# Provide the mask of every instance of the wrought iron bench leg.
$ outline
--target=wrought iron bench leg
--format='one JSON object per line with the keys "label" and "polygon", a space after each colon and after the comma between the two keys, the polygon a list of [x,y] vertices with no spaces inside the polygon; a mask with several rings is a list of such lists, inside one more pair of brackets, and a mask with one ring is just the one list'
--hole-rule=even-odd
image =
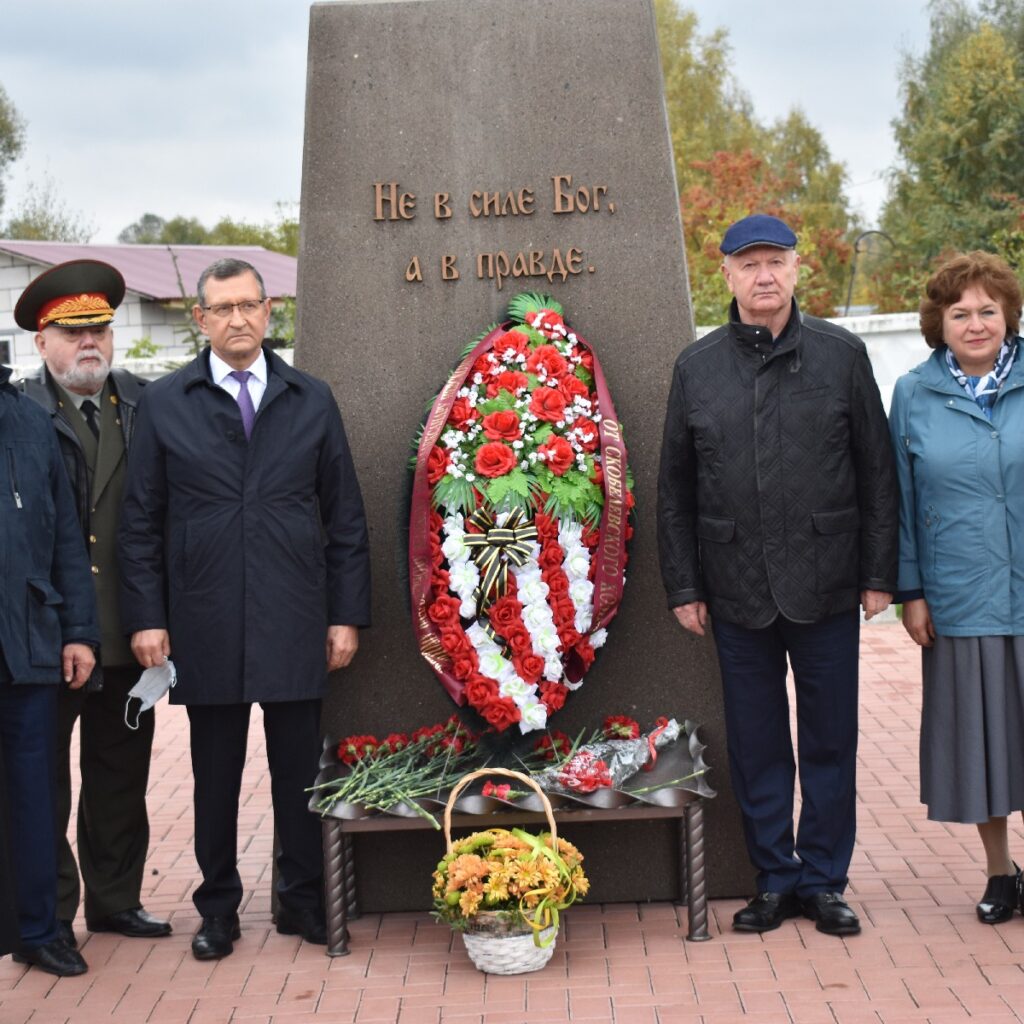
{"label": "wrought iron bench leg", "polygon": [[347,924],[349,895],[344,880],[348,869],[345,845],[349,838],[344,836],[341,822],[333,819],[325,819],[323,824],[326,912],[328,938],[327,955],[332,957],[349,955]]}
{"label": "wrought iron bench leg", "polygon": [[685,831],[686,835],[685,850],[686,892],[688,907],[688,928],[687,941],[704,941],[711,938],[707,925],[707,897],[705,867],[703,825],[703,800],[697,799],[685,807]]}

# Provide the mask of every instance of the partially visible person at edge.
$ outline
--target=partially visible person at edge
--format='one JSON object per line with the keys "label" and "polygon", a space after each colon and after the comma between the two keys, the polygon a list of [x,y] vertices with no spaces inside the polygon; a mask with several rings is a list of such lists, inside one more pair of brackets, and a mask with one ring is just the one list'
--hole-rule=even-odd
{"label": "partially visible person at edge", "polygon": [[[141,906],[141,891],[149,834],[146,798],[155,717],[151,712],[138,717],[137,728],[130,728],[126,719],[126,697],[141,673],[120,625],[116,527],[138,396],[145,381],[123,369],[112,369],[114,342],[112,323],[125,292],[125,280],[116,268],[95,260],[76,260],[54,266],[31,281],[15,307],[15,321],[32,333],[44,366],[17,385],[49,413],[74,492],[80,525],[90,556],[103,641],[96,669],[84,689],[60,691],[57,744],[58,916],[61,935],[72,948],[78,946],[73,927],[84,881],[86,927],[93,932],[112,932],[131,937],[154,938],[170,934],[170,924],[147,913]],[[80,783],[76,823],[78,863],[67,836],[72,807],[70,749],[75,722],[80,722]]]}
{"label": "partially visible person at edge", "polygon": [[[884,411],[863,342],[840,327],[801,313],[794,298],[800,264],[794,232],[779,218],[757,214],[734,223],[721,239],[722,271],[733,298],[728,323],[684,350],[676,361],[666,415],[659,481],[658,528],[661,567],[669,606],[683,628],[702,637],[710,618],[721,670],[731,780],[742,812],[747,849],[756,872],[757,894],[732,920],[738,931],[765,932],[802,913],[829,935],[849,935],[860,931],[859,919],[843,898],[854,843],[860,607],[869,619],[889,606],[896,576],[897,488]],[[795,677],[802,808],[794,840],[794,757],[786,686],[787,656]]]}
{"label": "partially visible person at edge", "polygon": [[0,373],[0,547],[4,566],[0,607],[0,748],[6,792],[0,796],[0,813],[8,811],[0,838],[0,891],[13,892],[17,936],[12,935],[11,907],[0,910],[8,940],[0,952],[11,951],[15,960],[59,976],[82,975],[88,968],[81,955],[61,938],[57,922],[57,839],[54,816],[54,773],[57,693],[61,685],[83,688],[95,665],[94,649],[100,640],[90,568],[70,488],[49,416],[10,384],[10,368],[2,366]]}
{"label": "partially visible person at edge", "polygon": [[192,896],[203,921],[192,942],[192,953],[200,961],[228,956],[240,934],[241,882],[237,867],[237,816],[251,705],[261,703],[279,849],[277,931],[326,944],[320,822],[308,809],[307,787],[316,779],[321,749],[320,710],[328,672],[348,665],[358,650],[358,629],[370,622],[368,534],[360,491],[338,407],[328,385],[290,366],[262,344],[270,320],[270,302],[257,269],[241,260],[220,260],[200,275],[194,318],[211,343],[191,364],[147,386],[141,397],[126,483],[120,530],[124,624],[139,662],[148,668],[172,657],[179,676],[170,701],[188,707],[194,782],[196,856],[204,880]]}
{"label": "partially visible person at edge", "polygon": [[1012,269],[998,256],[976,250],[945,261],[929,279],[920,308],[920,328],[933,355],[897,381],[889,420],[901,489],[899,593],[904,628],[922,649],[923,696],[920,747],[921,798],[930,819],[976,825],[985,854],[988,882],[976,912],[982,923],[995,924],[1009,919],[1021,902],[1021,874],[1009,849],[1007,819],[1012,812],[1024,810],[1024,363],[1018,338],[1023,294]]}

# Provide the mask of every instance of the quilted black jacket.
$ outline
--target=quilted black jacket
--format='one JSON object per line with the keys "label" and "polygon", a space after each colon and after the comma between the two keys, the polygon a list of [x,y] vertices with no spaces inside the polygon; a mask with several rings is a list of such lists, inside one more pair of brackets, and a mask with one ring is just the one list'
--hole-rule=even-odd
{"label": "quilted black jacket", "polygon": [[862,588],[894,592],[897,566],[898,501],[896,476],[885,415],[864,344],[845,329],[800,313],[796,305],[775,347],[769,330],[740,323],[734,301],[730,322],[683,351],[676,361],[666,417],[659,480],[658,528],[661,568],[670,608],[698,600],[707,601],[712,615],[753,629],[769,625],[779,613],[796,622],[813,622],[857,606]]}

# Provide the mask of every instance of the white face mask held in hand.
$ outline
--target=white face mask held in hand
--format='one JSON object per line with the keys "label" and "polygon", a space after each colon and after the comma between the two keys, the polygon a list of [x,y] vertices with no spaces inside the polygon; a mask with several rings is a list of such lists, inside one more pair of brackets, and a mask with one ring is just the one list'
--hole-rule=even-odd
{"label": "white face mask held in hand", "polygon": [[[162,665],[149,668],[143,671],[139,679],[129,692],[125,710],[125,723],[132,730],[138,730],[139,717],[143,712],[149,709],[177,683],[176,670],[172,661],[166,660]],[[134,710],[134,724],[131,716]]]}

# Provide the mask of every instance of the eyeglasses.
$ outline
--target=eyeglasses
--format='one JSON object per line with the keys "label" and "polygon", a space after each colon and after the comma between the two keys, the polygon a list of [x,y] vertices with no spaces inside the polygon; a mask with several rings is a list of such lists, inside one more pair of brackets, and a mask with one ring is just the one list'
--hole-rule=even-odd
{"label": "eyeglasses", "polygon": [[253,316],[264,307],[265,300],[247,300],[235,303],[225,303],[201,307],[215,318],[221,319],[231,317],[235,308],[246,318]]}

